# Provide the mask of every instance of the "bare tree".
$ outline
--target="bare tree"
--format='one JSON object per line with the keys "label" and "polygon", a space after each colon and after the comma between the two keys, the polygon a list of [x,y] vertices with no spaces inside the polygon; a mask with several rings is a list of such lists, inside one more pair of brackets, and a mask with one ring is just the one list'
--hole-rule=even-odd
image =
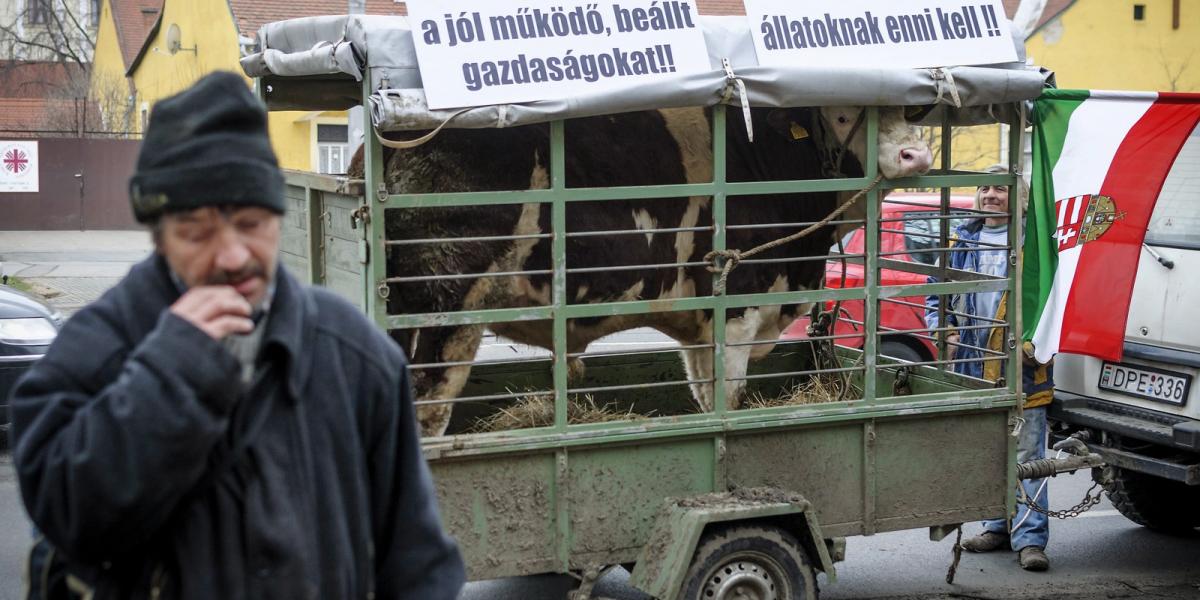
{"label": "bare tree", "polygon": [[1165,73],[1167,85],[1167,91],[1175,92],[1180,91],[1193,91],[1196,87],[1185,83],[1185,73],[1189,73],[1194,51],[1188,52],[1186,56],[1174,60],[1167,53],[1160,40],[1158,50],[1159,62]]}

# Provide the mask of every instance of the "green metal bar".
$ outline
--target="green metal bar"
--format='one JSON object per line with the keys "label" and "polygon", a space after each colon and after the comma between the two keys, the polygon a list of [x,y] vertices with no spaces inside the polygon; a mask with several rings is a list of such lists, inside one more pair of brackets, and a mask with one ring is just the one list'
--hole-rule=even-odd
{"label": "green metal bar", "polygon": [[383,183],[383,148],[375,133],[375,129],[366,100],[372,93],[370,77],[364,77],[362,83],[363,97],[363,138],[365,191],[363,201],[370,219],[361,229],[367,251],[362,268],[364,272],[363,282],[367,315],[381,327],[386,327],[388,318],[386,296],[389,289],[382,281],[387,277],[386,250],[384,244],[386,236],[386,205],[378,200],[386,199],[386,189]]}
{"label": "green metal bar", "polygon": [[982,185],[1003,185],[1012,180],[1006,174],[979,174],[934,175],[927,175],[886,180],[879,186],[886,189],[909,188],[974,187]]}
{"label": "green metal bar", "polygon": [[1007,409],[1014,405],[1013,398],[994,389],[942,393],[883,400],[877,404],[869,406],[853,402],[843,402],[739,411],[732,411],[720,418],[712,414],[698,414],[620,422],[572,425],[566,432],[559,432],[552,428],[544,428],[425,439],[424,443],[426,455],[431,458],[447,456],[465,456],[496,453],[556,450],[572,447],[647,441],[729,432],[748,432],[806,426],[823,426],[832,424],[901,417],[929,416],[943,414]]}
{"label": "green metal bar", "polygon": [[[712,241],[714,251],[725,250],[727,241],[726,219],[727,201],[726,125],[727,113],[724,104],[713,107],[712,132],[713,184],[712,201],[713,236]],[[725,394],[725,378],[726,331],[728,298],[723,294],[719,296],[713,294],[712,327],[714,349],[712,355],[713,389],[713,414],[719,417],[726,414],[728,400]],[[714,287],[719,279],[719,274],[714,273],[712,279]]]}
{"label": "green metal bar", "polygon": [[430,313],[391,315],[386,318],[384,324],[387,329],[452,326],[542,320],[553,319],[554,311],[553,307],[534,307],[536,308],[492,309],[443,313]]}
{"label": "green metal bar", "polygon": [[[943,170],[949,170],[952,165],[952,131],[950,121],[950,114],[948,110],[943,110],[941,122],[941,160]],[[949,255],[943,255],[938,262],[938,281],[944,282],[948,280],[949,262]],[[939,225],[939,248],[949,248],[949,231],[950,223],[946,221]],[[949,187],[943,187],[940,192],[941,198],[941,205],[940,214],[945,215],[950,215],[950,191]],[[946,327],[947,298],[943,296],[938,302],[938,319],[937,323],[939,328]],[[939,336],[938,349],[938,356],[940,360],[947,360],[949,353],[945,338],[947,334]],[[950,365],[943,365],[943,369],[951,370]]]}
{"label": "green metal bar", "polygon": [[[880,246],[880,233],[879,222],[880,197],[878,188],[873,188],[866,195],[865,253],[866,257],[866,267],[864,271],[864,287],[866,291],[863,358],[866,370],[863,380],[863,400],[869,403],[876,398],[876,381],[875,370],[877,362],[878,337],[877,333],[880,302],[878,253]],[[867,160],[863,166],[865,175],[873,179],[878,172],[878,158],[877,154],[879,121],[877,107],[868,108],[866,128]]]}
{"label": "green metal bar", "polygon": [[[1025,109],[1023,103],[1017,103],[1017,114],[1009,125],[1009,166],[1013,173],[1009,207],[1011,214],[1009,233],[1009,244],[1014,249],[1009,272],[1012,284],[1007,300],[1007,316],[1009,323],[1009,333],[1016,347],[1015,357],[1007,362],[1007,386],[1018,400],[1013,411],[1014,415],[1023,418],[1024,414],[1024,403],[1023,378],[1021,374],[1022,362],[1016,358],[1022,356],[1023,327],[1020,301],[1022,294],[1021,268],[1023,257],[1020,247],[1024,226],[1024,209],[1026,201],[1021,192],[1023,186],[1018,185],[1017,179],[1023,176]],[[1007,475],[1008,481],[1017,481],[1016,466],[1016,455],[1018,447],[1018,438],[1008,435],[1008,448]],[[1016,514],[1016,497],[1015,486],[1008,486],[1005,503],[1007,514]]]}
{"label": "green metal bar", "polygon": [[324,230],[322,226],[323,211],[317,199],[321,197],[319,192],[305,185],[306,231],[308,239],[308,248],[309,256],[308,269],[309,281],[311,285],[319,285],[324,283],[324,275],[322,267],[324,262],[323,247]]}
{"label": "green metal bar", "polygon": [[555,429],[564,431],[568,424],[567,316],[562,309],[567,305],[566,212],[566,198],[562,193],[565,188],[565,127],[562,119],[551,123],[551,135],[550,166],[551,188],[555,193],[551,209],[553,278],[552,283],[554,361],[553,366],[553,379],[555,394]]}
{"label": "green metal bar", "polygon": [[879,291],[879,298],[891,298],[909,296],[944,294],[948,295],[966,293],[996,291],[1006,291],[1009,286],[1008,280],[1002,279],[988,281],[958,281],[897,286],[880,286]]}
{"label": "green metal bar", "polygon": [[[421,208],[478,205],[499,205],[535,202],[552,202],[561,191],[543,190],[408,194],[389,194],[386,203],[387,208]],[[649,186],[622,186],[599,188],[567,188],[566,201],[579,202],[611,200],[654,199],[671,199],[694,196],[707,196],[715,193],[716,182],[710,183],[653,185]],[[870,183],[870,179],[858,178],[834,179],[725,183],[728,195],[772,194],[858,190]]]}

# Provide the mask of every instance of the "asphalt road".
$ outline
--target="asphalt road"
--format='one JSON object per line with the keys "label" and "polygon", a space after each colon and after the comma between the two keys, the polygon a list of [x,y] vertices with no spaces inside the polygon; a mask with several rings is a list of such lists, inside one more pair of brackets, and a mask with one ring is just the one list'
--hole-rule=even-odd
{"label": "asphalt road", "polygon": [[[951,539],[931,543],[926,530],[912,530],[848,539],[847,561],[839,563],[836,583],[820,577],[822,597],[828,600],[914,600],[918,599],[1029,600],[1076,600],[1108,598],[1143,598],[1200,599],[1200,536],[1180,538],[1157,534],[1125,520],[1106,500],[1080,518],[1051,522],[1051,540],[1047,551],[1053,564],[1047,573],[1026,573],[1017,566],[1015,553],[964,554],[954,586],[944,582],[951,557]],[[0,456],[0,600],[18,600],[22,587],[21,571],[29,541],[29,524],[22,509],[8,456]],[[566,577],[546,576],[469,583],[461,600],[562,600],[573,583]],[[1079,502],[1091,481],[1085,473],[1053,479],[1050,486],[1052,508],[1061,509]],[[648,598],[627,585],[628,574],[618,567],[603,578],[594,592],[599,596],[620,600],[644,600]],[[965,528],[968,535],[978,532],[978,526],[972,523]]]}

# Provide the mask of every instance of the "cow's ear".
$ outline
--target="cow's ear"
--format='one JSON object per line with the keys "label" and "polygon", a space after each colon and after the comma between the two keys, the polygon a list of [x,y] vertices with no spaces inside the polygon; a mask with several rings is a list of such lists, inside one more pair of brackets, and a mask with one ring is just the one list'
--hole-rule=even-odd
{"label": "cow's ear", "polygon": [[925,119],[936,106],[934,103],[929,105],[924,105],[908,106],[904,107],[904,119],[910,123],[918,123]]}
{"label": "cow's ear", "polygon": [[787,139],[795,141],[807,138],[810,135],[806,127],[801,123],[800,116],[796,111],[785,109],[773,109],[767,113],[767,122],[771,129]]}

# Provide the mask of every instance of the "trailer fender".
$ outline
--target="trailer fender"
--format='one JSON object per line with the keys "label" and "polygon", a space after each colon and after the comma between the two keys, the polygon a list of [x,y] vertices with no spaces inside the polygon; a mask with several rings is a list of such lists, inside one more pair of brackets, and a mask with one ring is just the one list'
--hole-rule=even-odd
{"label": "trailer fender", "polygon": [[639,553],[630,581],[633,586],[656,598],[671,599],[676,598],[702,536],[707,528],[715,524],[758,522],[782,527],[798,539],[816,567],[825,572],[829,581],[836,581],[836,576],[831,548],[822,534],[811,504],[799,494],[775,488],[743,488],[734,491],[668,499],[656,519],[648,540]]}

